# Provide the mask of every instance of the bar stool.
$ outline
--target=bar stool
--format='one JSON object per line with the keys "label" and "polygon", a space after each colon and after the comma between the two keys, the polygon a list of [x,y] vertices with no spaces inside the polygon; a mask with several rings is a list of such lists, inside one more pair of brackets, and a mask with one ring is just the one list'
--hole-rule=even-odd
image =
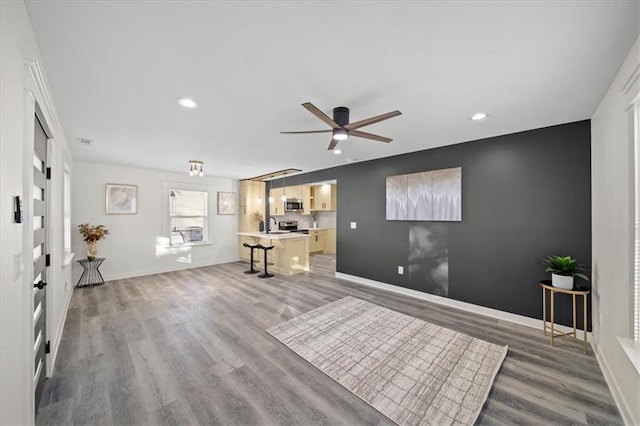
{"label": "bar stool", "polygon": [[261,248],[262,246],[258,244],[253,244],[243,243],[243,246],[251,249],[250,260],[250,270],[245,271],[244,273],[247,274],[253,274],[258,273],[261,271],[254,269],[254,249]]}
{"label": "bar stool", "polygon": [[265,250],[264,251],[264,273],[257,276],[260,278],[269,278],[274,276],[274,274],[272,274],[268,273],[267,268],[267,263],[268,265],[267,258],[267,253],[268,251],[273,249],[274,247],[273,245],[269,246],[265,246],[260,245],[259,244],[257,248]]}

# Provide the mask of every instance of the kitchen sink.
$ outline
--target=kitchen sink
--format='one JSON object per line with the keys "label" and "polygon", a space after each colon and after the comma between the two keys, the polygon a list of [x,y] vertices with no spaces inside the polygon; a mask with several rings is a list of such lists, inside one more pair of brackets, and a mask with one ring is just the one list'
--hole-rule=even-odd
{"label": "kitchen sink", "polygon": [[275,231],[263,232],[266,234],[271,234],[275,235],[282,234],[289,234],[290,232],[291,231],[277,230],[273,230]]}

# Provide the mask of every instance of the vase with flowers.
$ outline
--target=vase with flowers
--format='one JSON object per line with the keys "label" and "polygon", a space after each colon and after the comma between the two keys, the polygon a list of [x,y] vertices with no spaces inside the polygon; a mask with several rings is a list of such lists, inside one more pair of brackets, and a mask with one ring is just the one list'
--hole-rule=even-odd
{"label": "vase with flowers", "polygon": [[78,225],[79,231],[83,237],[83,239],[87,244],[87,258],[90,260],[95,260],[97,256],[97,242],[102,239],[106,237],[110,232],[102,225],[96,225],[94,226],[86,223]]}
{"label": "vase with flowers", "polygon": [[314,229],[317,228],[317,223],[319,215],[320,214],[316,211],[312,211],[311,214],[311,216],[313,220],[313,227]]}

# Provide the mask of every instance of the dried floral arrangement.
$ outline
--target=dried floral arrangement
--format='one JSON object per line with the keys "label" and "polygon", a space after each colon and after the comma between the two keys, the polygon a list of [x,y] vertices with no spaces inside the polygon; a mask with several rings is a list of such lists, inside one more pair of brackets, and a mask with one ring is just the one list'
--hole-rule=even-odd
{"label": "dried floral arrangement", "polygon": [[103,225],[99,225],[93,226],[87,223],[78,225],[79,231],[82,235],[85,242],[96,242],[106,237],[110,233]]}

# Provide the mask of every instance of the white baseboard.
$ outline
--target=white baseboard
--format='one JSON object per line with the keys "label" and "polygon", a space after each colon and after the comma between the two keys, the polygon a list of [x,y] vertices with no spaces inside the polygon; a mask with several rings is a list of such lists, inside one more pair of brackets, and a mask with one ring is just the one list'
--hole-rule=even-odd
{"label": "white baseboard", "polygon": [[[543,325],[543,321],[541,320],[477,305],[448,298],[434,295],[385,283],[347,274],[336,272],[335,274],[336,278],[342,279],[362,285],[392,292],[443,305],[505,321],[537,329],[542,331]],[[559,332],[569,332],[574,330],[570,327],[556,324],[555,327]],[[592,336],[592,332],[587,332],[587,340],[591,343]]]}
{"label": "white baseboard", "polygon": [[223,259],[218,259],[213,262],[207,262],[183,264],[176,264],[169,266],[158,268],[151,268],[135,271],[131,271],[115,274],[103,275],[105,282],[117,280],[137,277],[162,273],[196,268],[210,266],[238,261],[241,259],[238,256],[233,258]]}
{"label": "white baseboard", "polygon": [[603,373],[604,377],[619,410],[625,425],[640,425],[640,419],[634,419],[632,411],[626,402],[614,377],[604,355],[600,349],[600,345],[596,344],[592,345],[599,365]]}

